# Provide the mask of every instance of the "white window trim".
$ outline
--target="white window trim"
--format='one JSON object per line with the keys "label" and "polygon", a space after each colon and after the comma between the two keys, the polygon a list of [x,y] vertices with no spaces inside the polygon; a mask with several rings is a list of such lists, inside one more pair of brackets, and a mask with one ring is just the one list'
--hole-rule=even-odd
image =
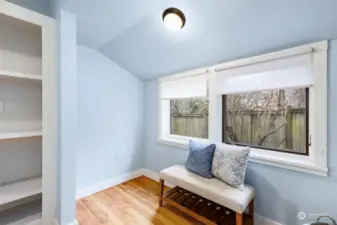
{"label": "white window trim", "polygon": [[199,138],[183,136],[175,135],[167,135],[167,136],[159,138],[158,141],[159,143],[169,145],[175,147],[179,147],[181,148],[188,149],[189,140],[194,140],[203,143],[210,143],[210,140],[208,139]]}
{"label": "white window trim", "polygon": [[[327,40],[315,43],[301,46],[280,51],[221,64],[188,72],[166,77],[159,79],[159,83],[168,79],[197,75],[201,73],[209,72],[209,140],[203,139],[196,139],[205,142],[211,141],[217,143],[222,142],[222,96],[218,95],[213,92],[216,80],[211,78],[217,75],[216,71],[232,68],[251,65],[257,63],[304,54],[313,54],[314,87],[310,88],[310,102],[314,102],[315,105],[309,103],[309,114],[310,118],[309,129],[311,136],[311,145],[309,149],[309,156],[298,155],[252,148],[249,160],[254,163],[258,163],[321,176],[328,176],[327,154],[328,156],[327,147],[327,62],[328,58],[327,56],[328,44]],[[188,140],[197,138],[184,137],[175,135],[163,134],[162,129],[163,124],[161,104],[161,100],[159,98],[159,133],[158,142],[164,144],[187,149],[188,144]],[[159,85],[159,97],[160,93],[160,83]]]}
{"label": "white window trim", "polygon": [[[174,147],[178,147],[187,149],[188,143],[190,139],[197,140],[202,142],[209,141],[206,139],[196,138],[169,134],[170,121],[169,114],[163,114],[163,100],[166,100],[159,97],[162,96],[161,86],[161,82],[163,82],[186,77],[197,76],[209,73],[209,70],[206,68],[201,68],[203,69],[198,69],[178,74],[163,77],[158,80],[158,97],[159,95],[158,102],[158,142],[162,144],[170,145]],[[166,106],[167,107],[168,106],[169,108],[169,99]],[[167,116],[164,120],[163,116]]]}

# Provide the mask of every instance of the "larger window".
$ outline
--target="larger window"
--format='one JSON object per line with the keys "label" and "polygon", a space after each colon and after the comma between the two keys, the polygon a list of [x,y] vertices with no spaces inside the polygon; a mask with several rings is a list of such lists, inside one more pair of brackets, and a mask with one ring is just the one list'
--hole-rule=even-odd
{"label": "larger window", "polygon": [[287,89],[275,89],[264,91],[247,92],[236,94],[223,95],[223,141],[228,144],[249,146],[260,149],[299,154],[308,155],[309,144],[310,144],[308,116],[309,110],[309,88],[289,88]]}

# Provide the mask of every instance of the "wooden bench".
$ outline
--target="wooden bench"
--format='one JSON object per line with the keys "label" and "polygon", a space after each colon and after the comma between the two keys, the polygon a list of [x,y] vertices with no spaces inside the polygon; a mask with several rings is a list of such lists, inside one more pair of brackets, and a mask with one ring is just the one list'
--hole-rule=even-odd
{"label": "wooden bench", "polygon": [[[236,225],[243,225],[245,219],[250,221],[250,225],[254,223],[254,188],[248,185],[245,185],[242,191],[236,188],[230,186],[216,178],[209,179],[205,178],[186,170],[184,166],[177,165],[163,170],[160,173],[160,180],[161,190],[159,198],[159,206],[161,207],[164,201],[165,202],[177,208],[188,215],[203,223],[208,225],[223,224],[231,224],[232,218],[236,223]],[[166,193],[164,193],[164,182],[166,181],[177,186]],[[249,214],[245,216],[244,212],[247,207],[249,207]],[[208,212],[206,214],[204,211],[205,206],[209,206]],[[189,198],[196,199],[193,201]],[[200,208],[204,208],[201,211]]]}

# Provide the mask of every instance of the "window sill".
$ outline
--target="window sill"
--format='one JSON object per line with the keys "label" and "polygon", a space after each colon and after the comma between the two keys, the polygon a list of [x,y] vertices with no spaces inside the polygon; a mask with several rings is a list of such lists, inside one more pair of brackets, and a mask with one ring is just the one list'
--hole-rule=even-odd
{"label": "window sill", "polygon": [[310,157],[308,156],[295,155],[286,153],[276,152],[257,149],[251,149],[249,160],[250,162],[262,164],[281,168],[307,173],[315,175],[327,177],[328,175],[328,168],[324,166],[320,166],[314,163]]}
{"label": "window sill", "polygon": [[167,137],[163,137],[158,139],[158,143],[175,147],[183,148],[184,149],[188,149],[189,141],[190,140],[194,140],[205,144],[210,143],[208,139],[197,138],[180,136],[176,135],[171,135]]}
{"label": "window sill", "polygon": [[188,149],[188,140],[181,140],[170,138],[159,138],[158,141],[158,143],[165,145],[171,146],[174,147],[178,147],[184,149]]}
{"label": "window sill", "polygon": [[[327,177],[328,175],[328,168],[323,166],[319,166],[312,162],[309,156],[303,156],[284,153],[278,152],[268,151],[259,149],[255,149],[251,148],[251,152],[250,154],[249,161],[253,163],[257,163],[286,169],[301,172],[307,173],[320,176]],[[188,145],[189,139],[165,138],[158,139],[158,143],[184,149],[188,149]],[[207,142],[207,139],[197,139],[200,141]]]}

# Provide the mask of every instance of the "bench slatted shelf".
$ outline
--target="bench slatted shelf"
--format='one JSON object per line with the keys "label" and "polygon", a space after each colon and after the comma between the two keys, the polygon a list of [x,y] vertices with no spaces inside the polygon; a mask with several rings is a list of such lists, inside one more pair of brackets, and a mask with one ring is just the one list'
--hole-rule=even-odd
{"label": "bench slatted shelf", "polygon": [[[164,202],[177,208],[183,212],[195,218],[205,224],[210,225],[215,225],[219,224],[224,225],[235,225],[236,221],[236,214],[235,212],[220,205],[190,192],[179,187],[174,187],[164,194],[163,198]],[[249,214],[244,214],[244,225],[252,225],[252,218]],[[188,195],[188,204],[186,204]],[[179,196],[178,198],[172,196]],[[186,198],[182,197],[186,195]]]}

